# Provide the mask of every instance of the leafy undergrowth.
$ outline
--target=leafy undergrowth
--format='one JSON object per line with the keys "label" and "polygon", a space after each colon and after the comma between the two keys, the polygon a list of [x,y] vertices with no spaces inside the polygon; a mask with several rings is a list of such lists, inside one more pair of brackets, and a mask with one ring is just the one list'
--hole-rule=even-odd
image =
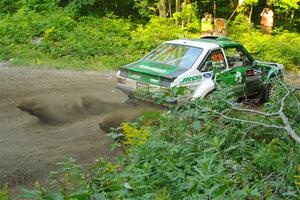
{"label": "leafy undergrowth", "polygon": [[[131,199],[154,199],[158,200],[179,199],[197,200],[202,199],[299,199],[300,147],[288,135],[284,129],[270,128],[251,123],[253,121],[271,125],[283,126],[281,120],[276,117],[268,117],[254,113],[236,111],[231,107],[243,108],[248,107],[232,100],[224,101],[227,91],[223,90],[213,94],[212,99],[192,101],[172,109],[166,113],[154,112],[147,112],[135,122],[126,123],[109,134],[124,147],[125,153],[119,157],[115,164],[98,158],[87,174],[82,173],[81,167],[73,160],[63,163],[60,171],[52,174],[52,182],[54,186],[43,187],[39,186],[33,191],[26,191],[23,197],[47,200],[66,199],[94,199],[99,200],[112,199],[116,200]],[[293,128],[299,135],[300,129],[299,95],[295,94],[287,98],[284,108],[285,113],[289,118]],[[272,100],[258,110],[266,112],[275,112],[279,109],[281,104],[280,100],[286,93],[289,86],[284,87],[277,85],[272,93]],[[221,113],[228,117],[249,121],[243,122],[221,117],[214,113]]]}
{"label": "leafy undergrowth", "polygon": [[272,35],[268,35],[262,34],[261,30],[257,27],[250,27],[248,20],[244,15],[238,15],[238,16],[231,25],[229,29],[231,38],[238,41],[242,43],[253,56],[255,59],[259,59],[264,61],[275,62],[283,64],[289,69],[295,71],[300,71],[300,34],[295,32],[293,33],[288,31],[281,28],[274,28]]}
{"label": "leafy undergrowth", "polygon": [[0,190],[0,200],[9,200],[10,199],[9,196],[9,188],[7,183],[6,186],[5,184],[3,188],[1,192]]}
{"label": "leafy undergrowth", "polygon": [[63,10],[41,13],[22,9],[12,16],[8,15],[0,19],[0,34],[1,38],[0,60],[9,60],[16,65],[26,65],[45,66],[59,68],[99,70],[108,69],[115,69],[120,66],[134,61],[142,57],[148,52],[160,44],[165,41],[182,37],[190,37],[192,34],[182,30],[179,26],[175,25],[173,19],[162,19],[158,17],[154,17],[145,25],[133,23],[130,19],[123,19],[110,15],[106,17],[100,18],[89,16],[76,19],[71,17]]}
{"label": "leafy undergrowth", "polygon": [[[23,8],[13,15],[2,15],[0,21],[0,60],[9,60],[16,65],[27,65],[44,66],[62,69],[95,70],[115,69],[120,66],[127,64],[141,58],[147,53],[165,41],[181,38],[199,38],[200,34],[199,30],[192,32],[188,29],[183,29],[180,25],[176,24],[175,18],[167,18],[165,19],[153,16],[146,24],[141,24],[129,19],[119,18],[113,15],[108,15],[104,17],[84,16],[76,18],[63,9],[55,9],[50,12],[38,12]],[[258,29],[250,28],[248,22],[244,22],[242,18],[236,18],[235,22],[230,25],[230,33],[229,37],[239,41],[247,47],[254,57],[266,61],[274,61],[287,65],[290,69],[299,70],[300,60],[300,37],[299,33],[293,33],[279,29],[275,30],[273,36],[263,35]]]}

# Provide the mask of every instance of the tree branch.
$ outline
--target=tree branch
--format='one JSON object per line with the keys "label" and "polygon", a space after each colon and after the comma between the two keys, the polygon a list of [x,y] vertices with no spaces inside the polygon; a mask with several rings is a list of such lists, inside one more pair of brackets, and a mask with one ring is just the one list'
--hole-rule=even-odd
{"label": "tree branch", "polygon": [[284,113],[285,112],[280,112],[279,114],[282,119],[283,123],[284,123],[285,127],[284,126],[285,129],[288,133],[290,137],[298,143],[300,144],[300,138],[296,133],[289,123],[289,121],[287,117]]}
{"label": "tree branch", "polygon": [[225,119],[236,121],[243,123],[251,124],[255,125],[259,125],[267,128],[284,129],[286,128],[283,126],[271,125],[260,122],[253,121],[241,119],[237,118],[229,117],[219,112],[217,112],[213,110],[208,110],[206,111],[211,112],[216,114],[220,116]]}
{"label": "tree branch", "polygon": [[[280,129],[284,129],[293,140],[300,144],[300,138],[296,133],[294,129],[291,126],[288,118],[284,112],[285,103],[286,99],[296,91],[300,91],[300,88],[294,86],[294,88],[290,90],[280,81],[280,84],[284,87],[287,92],[282,98],[280,102],[280,107],[278,111],[273,113],[268,113],[251,109],[239,108],[234,105],[234,103],[227,101],[223,101],[226,103],[230,105],[232,110],[257,114],[268,117],[273,117],[277,116],[280,117],[284,125],[285,126],[280,126],[271,124],[267,124],[260,122],[242,119],[231,117],[228,116],[223,113],[215,111],[216,110],[207,109],[209,110],[203,110],[206,112],[210,112],[222,117],[222,118],[243,123],[251,124],[268,128]],[[193,104],[199,109],[203,109],[196,104]]]}

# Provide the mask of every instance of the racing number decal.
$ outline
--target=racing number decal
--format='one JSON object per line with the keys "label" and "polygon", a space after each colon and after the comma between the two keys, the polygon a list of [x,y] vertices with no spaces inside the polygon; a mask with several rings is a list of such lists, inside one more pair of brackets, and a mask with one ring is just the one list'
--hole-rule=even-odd
{"label": "racing number decal", "polygon": [[216,53],[214,54],[213,55],[213,59],[212,57],[213,61],[223,61],[224,59],[222,53]]}
{"label": "racing number decal", "polygon": [[251,69],[246,71],[247,76],[251,76],[249,77],[254,76],[258,76],[263,75],[263,71],[260,69]]}
{"label": "racing number decal", "polygon": [[218,69],[219,70],[223,68],[225,68],[224,56],[221,50],[215,50],[210,53],[212,53],[210,58],[212,62],[212,66],[214,69]]}

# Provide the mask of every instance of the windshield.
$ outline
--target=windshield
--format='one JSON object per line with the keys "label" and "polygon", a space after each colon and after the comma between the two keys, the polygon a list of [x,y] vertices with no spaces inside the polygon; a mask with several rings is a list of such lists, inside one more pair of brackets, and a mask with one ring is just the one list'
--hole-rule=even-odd
{"label": "windshield", "polygon": [[147,60],[166,64],[178,66],[185,68],[191,68],[197,59],[201,54],[203,50],[203,49],[200,48],[181,45],[173,44],[164,44],[158,48],[145,57],[145,60]]}

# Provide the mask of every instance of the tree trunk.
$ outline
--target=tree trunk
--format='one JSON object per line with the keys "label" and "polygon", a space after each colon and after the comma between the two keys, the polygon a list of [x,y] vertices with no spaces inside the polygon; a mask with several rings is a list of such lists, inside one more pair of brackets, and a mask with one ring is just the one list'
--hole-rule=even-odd
{"label": "tree trunk", "polygon": [[169,17],[172,17],[172,1],[170,0],[168,0],[169,10]]}
{"label": "tree trunk", "polygon": [[214,0],[213,5],[213,19],[217,18],[216,17],[216,8],[217,10],[216,5],[216,0]]}
{"label": "tree trunk", "polygon": [[180,12],[180,5],[181,1],[180,0],[176,0],[176,12]]}
{"label": "tree trunk", "polygon": [[290,22],[291,24],[294,19],[295,13],[295,9],[293,9],[292,12]]}
{"label": "tree trunk", "polygon": [[249,19],[249,24],[251,24],[252,18],[253,9],[253,5],[251,4],[249,15],[248,21]]}
{"label": "tree trunk", "polygon": [[159,16],[162,17],[166,17],[166,4],[165,0],[160,0],[159,11]]}

